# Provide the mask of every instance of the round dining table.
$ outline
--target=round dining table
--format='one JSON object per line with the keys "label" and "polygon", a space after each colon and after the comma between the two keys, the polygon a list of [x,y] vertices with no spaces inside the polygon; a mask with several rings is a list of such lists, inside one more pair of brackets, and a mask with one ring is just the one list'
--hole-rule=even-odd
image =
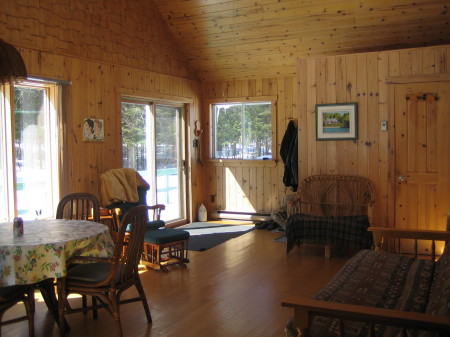
{"label": "round dining table", "polygon": [[58,278],[66,276],[66,261],[70,258],[76,256],[85,256],[106,257],[112,255],[114,246],[108,227],[102,224],[90,221],[80,220],[47,219],[43,220],[24,221],[24,231],[23,236],[14,236],[12,223],[0,223],[0,287],[24,284],[33,284],[47,279]]}

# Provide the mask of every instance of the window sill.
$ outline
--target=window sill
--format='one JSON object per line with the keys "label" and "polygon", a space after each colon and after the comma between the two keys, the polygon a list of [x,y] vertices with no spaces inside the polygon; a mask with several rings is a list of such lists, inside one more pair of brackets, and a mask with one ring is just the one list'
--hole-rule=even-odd
{"label": "window sill", "polygon": [[251,167],[275,167],[277,164],[277,160],[245,160],[225,159],[210,159],[207,161],[209,165],[214,166],[231,166],[236,167],[234,166]]}

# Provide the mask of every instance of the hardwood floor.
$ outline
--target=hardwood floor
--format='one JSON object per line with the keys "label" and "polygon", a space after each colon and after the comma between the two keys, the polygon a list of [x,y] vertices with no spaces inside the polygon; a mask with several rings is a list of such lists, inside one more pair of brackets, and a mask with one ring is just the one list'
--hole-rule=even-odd
{"label": "hardwood floor", "polygon": [[[349,256],[340,256],[332,250],[331,259],[325,260],[322,247],[297,247],[287,256],[285,244],[273,241],[283,233],[275,233],[265,230],[255,230],[204,252],[189,252],[190,262],[187,269],[175,266],[170,268],[170,273],[164,273],[142,269],[141,277],[153,319],[153,324],[147,324],[142,304],[138,302],[120,306],[124,336],[137,336],[232,337],[283,337],[284,326],[289,317],[293,314],[292,310],[281,306],[281,301],[291,295],[310,296],[325,285],[347,260]],[[67,317],[72,330],[67,333],[68,337],[105,336],[115,336],[112,318],[106,311],[100,309],[98,320],[93,320],[91,315],[75,314]],[[35,324],[36,337],[59,336],[59,330],[41,298],[37,296]],[[2,327],[2,337],[28,336],[26,321]],[[19,305],[7,313],[6,318],[22,312],[23,308]],[[133,289],[125,293],[122,298],[134,293]],[[74,303],[80,298],[73,298]]]}

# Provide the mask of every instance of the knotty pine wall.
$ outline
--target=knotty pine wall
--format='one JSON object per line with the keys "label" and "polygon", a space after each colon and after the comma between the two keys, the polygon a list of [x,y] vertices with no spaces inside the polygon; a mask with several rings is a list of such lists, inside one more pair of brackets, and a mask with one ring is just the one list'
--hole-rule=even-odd
{"label": "knotty pine wall", "polygon": [[[393,116],[393,87],[389,83],[401,82],[408,83],[421,78],[450,73],[450,46],[443,46],[380,52],[376,52],[298,60],[299,95],[298,99],[299,133],[299,169],[301,177],[316,174],[356,174],[368,177],[375,185],[376,199],[373,211],[373,221],[375,225],[392,226],[394,222],[394,204],[396,177],[394,164],[395,148],[393,144],[394,133]],[[315,104],[328,103],[358,102],[358,141],[315,141]],[[380,123],[384,120],[388,121],[389,131],[380,131]]]}
{"label": "knotty pine wall", "polygon": [[[448,74],[450,70],[450,46],[441,46],[380,52],[302,59],[298,60],[298,78],[274,78],[257,80],[226,82],[208,82],[204,84],[204,97],[209,98],[278,95],[277,124],[276,128],[277,154],[287,124],[290,118],[298,119],[299,139],[299,179],[315,174],[356,174],[368,177],[374,183],[376,192],[373,223],[381,226],[393,224],[395,174],[392,160],[396,150],[391,145],[393,125],[389,122],[389,131],[380,131],[379,121],[392,119],[392,100],[389,82],[406,81],[438,74]],[[292,192],[282,185],[283,164],[278,157],[276,162],[271,165],[264,162],[257,166],[247,166],[244,161],[229,164],[207,161],[207,184],[205,194],[210,209],[214,209],[269,212],[280,205],[285,194]],[[315,126],[315,104],[358,102],[358,141],[316,141]],[[207,119],[207,104],[204,104],[204,118]],[[210,202],[209,194],[215,196],[215,203]]]}
{"label": "knotty pine wall", "polygon": [[[56,0],[38,1],[17,0],[0,2],[0,38],[16,46],[23,56],[30,76],[40,77],[71,82],[63,88],[63,109],[61,134],[64,144],[59,157],[61,162],[61,195],[73,192],[91,192],[99,197],[99,174],[112,168],[122,167],[122,156],[120,130],[120,99],[122,95],[177,101],[190,104],[187,116],[189,144],[192,136],[194,121],[199,119],[200,85],[188,68],[185,58],[173,41],[157,11],[149,1],[82,1]],[[82,142],[82,120],[88,117],[104,119],[105,142]],[[201,175],[197,161],[188,157],[189,188],[187,192],[190,201],[195,208],[201,198]],[[193,153],[188,146],[188,156]]]}

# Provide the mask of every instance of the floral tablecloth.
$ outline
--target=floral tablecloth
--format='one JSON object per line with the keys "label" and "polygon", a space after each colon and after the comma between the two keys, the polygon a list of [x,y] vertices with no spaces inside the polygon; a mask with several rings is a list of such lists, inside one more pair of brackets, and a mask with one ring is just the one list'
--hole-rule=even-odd
{"label": "floral tablecloth", "polygon": [[18,284],[32,284],[48,278],[58,278],[66,275],[66,260],[74,256],[89,256],[104,257],[112,255],[114,246],[108,227],[102,224],[89,221],[75,220],[51,219],[47,220],[24,221],[24,233],[22,237],[14,237],[12,223],[0,223],[0,286],[6,286]]}

